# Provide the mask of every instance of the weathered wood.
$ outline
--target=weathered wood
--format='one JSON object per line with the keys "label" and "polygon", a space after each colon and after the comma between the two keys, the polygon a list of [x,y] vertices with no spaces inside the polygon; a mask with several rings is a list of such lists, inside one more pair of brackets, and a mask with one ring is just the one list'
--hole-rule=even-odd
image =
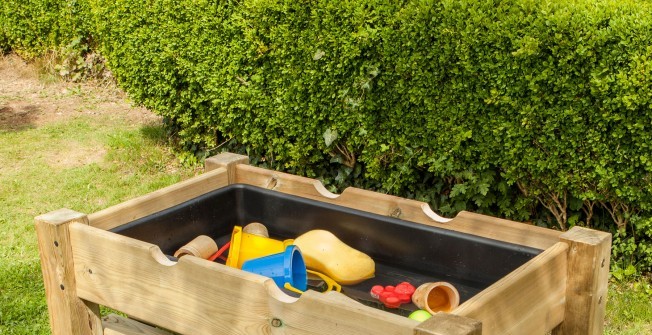
{"label": "weathered wood", "polygon": [[562,324],[554,330],[553,334],[559,335],[564,334],[580,334],[595,335],[603,333],[608,283],[611,243],[611,234],[577,226],[560,236],[561,240],[569,246],[568,263],[568,275],[567,284],[565,318]]}
{"label": "weathered wood", "polygon": [[416,321],[363,305],[337,292],[332,291],[324,294],[309,290],[295,303],[287,303],[274,299],[270,299],[270,309],[272,317],[282,321],[282,327],[272,327],[272,334],[358,334],[414,334],[414,328],[420,324]]}
{"label": "weathered wood", "polygon": [[238,164],[249,164],[249,160],[248,156],[230,153],[226,152],[227,153],[221,153],[215,156],[210,157],[206,159],[204,164],[205,168],[205,171],[210,171],[217,168],[222,167],[227,169],[229,178],[229,184],[234,183],[235,177],[235,166]]}
{"label": "weathered wood", "polygon": [[140,322],[113,314],[110,314],[102,318],[103,322],[104,335],[173,335],[170,332],[144,324]]}
{"label": "weathered wood", "polygon": [[84,301],[77,296],[72,252],[69,234],[69,225],[73,222],[88,223],[87,218],[84,214],[67,209],[61,209],[34,218],[38,242],[41,265],[52,334],[57,335],[97,335],[102,334],[102,328],[98,305]]}
{"label": "weathered wood", "polygon": [[443,218],[432,211],[427,203],[351,187],[344,190],[340,196],[330,192],[317,180],[245,165],[237,165],[235,169],[235,182],[252,185],[284,193],[387,216],[391,216],[405,220],[484,237],[501,241],[523,245],[544,250],[558,242],[561,232],[526,224],[468,212],[462,212],[452,219]]}
{"label": "weathered wood", "polygon": [[561,322],[564,318],[564,311],[566,290],[567,260],[568,246],[564,243],[559,242],[486,289],[482,291],[458,307],[451,313],[482,321],[483,328],[482,334],[546,334]]}
{"label": "weathered wood", "polygon": [[284,294],[271,279],[194,257],[183,257],[176,263],[167,259],[157,246],[84,225],[72,224],[70,228],[78,293],[80,297],[110,307],[169,330],[185,334],[268,334],[273,333],[296,334],[412,334],[417,322],[397,315],[387,313],[358,303],[336,292],[329,294],[307,292],[298,299]]}
{"label": "weathered wood", "polygon": [[560,231],[545,228],[523,223],[465,211],[457,213],[457,216],[447,223],[445,228],[452,226],[451,230],[456,230],[501,241],[522,245],[544,250],[552,246],[559,241]]}
{"label": "weathered wood", "polygon": [[88,217],[91,226],[97,227],[103,229],[108,230],[143,217],[179,204],[214,190],[228,185],[228,175],[225,168],[218,168],[186,180],[119,204],[89,215]]}
{"label": "weathered wood", "polygon": [[482,324],[480,321],[452,314],[444,313],[437,313],[427,320],[421,323],[415,330],[414,335],[482,335]]}

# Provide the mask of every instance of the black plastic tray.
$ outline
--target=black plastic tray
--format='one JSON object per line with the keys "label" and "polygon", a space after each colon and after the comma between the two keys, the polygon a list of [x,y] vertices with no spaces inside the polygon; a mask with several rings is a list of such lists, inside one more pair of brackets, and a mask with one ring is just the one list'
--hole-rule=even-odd
{"label": "black plastic tray", "polygon": [[[235,225],[243,226],[252,222],[261,222],[267,227],[271,237],[281,239],[294,238],[312,229],[324,229],[331,232],[348,245],[366,253],[376,261],[376,276],[357,285],[344,287],[342,292],[366,304],[382,308],[380,304],[368,295],[372,285],[395,285],[406,280],[417,286],[422,283],[433,281],[447,281],[458,289],[462,303],[539,254],[542,250],[498,241],[374,214],[268,190],[249,185],[235,184],[206,194],[181,204],[113,229],[113,232],[158,245],[165,254],[170,255],[186,243],[199,235],[207,235],[217,240],[219,246],[227,242]],[[392,312],[406,314],[415,309],[415,305],[407,304]]]}

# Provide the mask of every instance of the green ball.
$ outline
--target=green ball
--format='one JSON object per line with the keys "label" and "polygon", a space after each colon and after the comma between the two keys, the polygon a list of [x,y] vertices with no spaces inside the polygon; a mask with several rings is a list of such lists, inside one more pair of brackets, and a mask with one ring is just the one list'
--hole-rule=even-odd
{"label": "green ball", "polygon": [[424,310],[417,310],[413,312],[408,316],[411,319],[421,322],[423,322],[433,316],[428,312]]}

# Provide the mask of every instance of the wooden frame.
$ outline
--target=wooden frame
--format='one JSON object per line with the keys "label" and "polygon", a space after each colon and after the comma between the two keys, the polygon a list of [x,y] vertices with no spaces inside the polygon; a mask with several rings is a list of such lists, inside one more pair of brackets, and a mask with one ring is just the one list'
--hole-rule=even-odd
{"label": "wooden frame", "polygon": [[[578,227],[565,233],[464,211],[451,220],[438,216],[425,203],[348,187],[341,195],[331,194],[316,180],[249,166],[247,157],[233,154],[221,154],[206,160],[206,173],[174,185],[89,215],[62,209],[35,218],[52,334],[167,334],[171,331],[186,334],[413,334],[427,335],[527,334],[602,334],[611,241],[611,234]],[[325,294],[308,291],[298,299],[287,296],[269,279],[193,257],[184,257],[177,262],[169,261],[157,246],[109,232],[108,230],[234,183],[249,184],[289,194],[493,239],[541,249],[542,253],[447,314],[440,313],[422,323],[360,304],[336,292]],[[100,318],[98,305],[107,306],[130,315],[129,319],[115,315]]]}

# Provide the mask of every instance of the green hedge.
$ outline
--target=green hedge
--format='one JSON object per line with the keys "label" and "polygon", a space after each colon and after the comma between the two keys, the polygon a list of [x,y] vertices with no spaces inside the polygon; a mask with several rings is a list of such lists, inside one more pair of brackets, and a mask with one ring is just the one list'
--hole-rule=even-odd
{"label": "green hedge", "polygon": [[45,54],[68,44],[76,38],[90,38],[91,34],[88,0],[3,0],[0,6],[0,50],[5,52],[11,50],[25,58],[31,59]]}
{"label": "green hedge", "polygon": [[[426,201],[444,216],[465,209],[565,228],[579,224],[615,231],[616,269],[625,269],[631,264],[644,271],[651,271],[652,255],[652,4],[645,1],[548,0],[477,1],[465,0],[391,0],[300,1],[294,0],[188,1],[86,0],[78,2],[60,0],[60,4],[77,4],[90,10],[80,32],[88,31],[99,43],[119,84],[137,101],[163,115],[184,149],[200,157],[225,149],[238,150],[260,158],[255,163],[321,179],[332,191],[352,184]],[[63,36],[58,29],[47,36]]]}

